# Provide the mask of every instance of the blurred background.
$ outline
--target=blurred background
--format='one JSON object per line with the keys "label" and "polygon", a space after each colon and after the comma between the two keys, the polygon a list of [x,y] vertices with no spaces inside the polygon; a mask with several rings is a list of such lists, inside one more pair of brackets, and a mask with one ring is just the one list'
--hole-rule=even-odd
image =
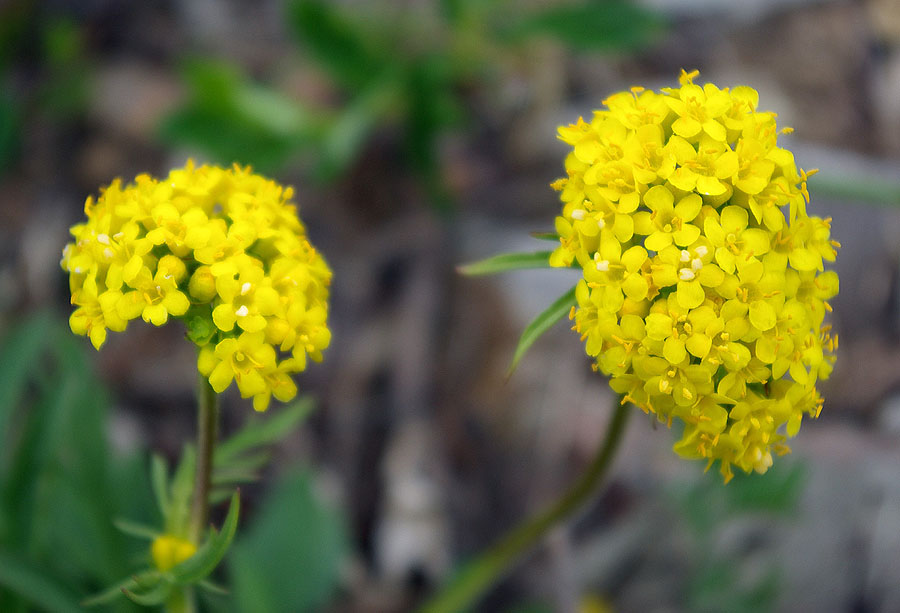
{"label": "blurred background", "polygon": [[[528,233],[551,230],[560,205],[549,183],[564,173],[556,127],[590,114],[608,94],[633,86],[672,87],[683,67],[720,86],[751,85],[760,91],[760,105],[796,131],[782,139],[803,168],[821,168],[810,184],[812,213],[833,218],[842,288],[832,318],[842,343],[820,420],[806,421],[789,454],[763,477],[737,478],[724,488],[718,475],[672,454],[674,434],[636,411],[604,492],[574,523],[560,528],[474,610],[525,613],[560,611],[900,611],[900,187],[900,3],[896,0],[691,0],[605,1],[417,0],[156,0],[151,2],[2,0],[0,18],[0,610],[53,610],[119,580],[146,561],[147,547],[111,527],[117,516],[156,522],[146,474],[151,449],[173,462],[194,434],[195,354],[178,323],[159,329],[138,323],[110,337],[100,353],[67,332],[68,287],[58,264],[68,227],[83,217],[83,200],[117,177],[164,173],[186,161],[246,164],[292,186],[311,239],[333,266],[332,347],[297,382],[317,407],[275,451],[262,479],[243,488],[244,510],[236,544],[219,576],[233,596],[204,603],[209,610],[377,612],[410,611],[474,554],[567,488],[597,449],[613,400],[604,379],[592,372],[578,337],[561,322],[539,340],[508,381],[505,373],[523,327],[576,281],[567,271],[517,271],[495,278],[462,278],[455,266],[501,252],[547,249]],[[223,436],[258,416],[231,389],[223,400]]]}

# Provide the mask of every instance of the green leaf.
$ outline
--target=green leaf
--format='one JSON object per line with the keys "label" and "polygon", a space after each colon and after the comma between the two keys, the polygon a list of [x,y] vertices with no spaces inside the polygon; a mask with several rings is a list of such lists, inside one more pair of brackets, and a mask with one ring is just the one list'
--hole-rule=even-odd
{"label": "green leaf", "polygon": [[219,444],[215,451],[214,467],[218,468],[231,465],[240,455],[266,445],[272,444],[282,439],[293,431],[311,413],[315,406],[314,400],[307,396],[299,399],[290,405],[278,410],[273,410],[264,417],[249,422],[240,431],[227,440]]}
{"label": "green leaf", "polygon": [[219,595],[230,595],[230,590],[224,587],[207,580],[201,580],[198,584],[201,588],[211,593]]}
{"label": "green leaf", "polygon": [[570,291],[559,298],[547,309],[537,316],[525,329],[519,340],[515,353],[508,371],[507,376],[511,376],[521,359],[534,342],[545,332],[557,322],[568,314],[576,303],[575,296],[575,286]]}
{"label": "green leaf", "polygon": [[131,536],[152,541],[160,535],[160,531],[154,528],[141,523],[135,522],[122,518],[118,518],[114,520],[114,526],[122,532]]}
{"label": "green leaf", "polygon": [[533,36],[549,36],[555,38],[575,50],[585,51],[633,50],[648,45],[663,28],[664,22],[660,15],[626,0],[593,0],[575,4],[554,5],[543,11],[532,14],[513,24],[506,34],[512,41],[522,41]]}
{"label": "green leaf", "polygon": [[156,606],[164,603],[172,593],[173,585],[169,582],[165,580],[160,580],[154,587],[142,592],[136,592],[123,587],[122,592],[130,601],[143,606]]}
{"label": "green leaf", "polygon": [[154,453],[151,458],[151,483],[155,498],[161,515],[164,520],[170,515],[169,507],[170,503],[168,487],[168,471],[165,459],[161,456]]}
{"label": "green leaf", "polygon": [[212,477],[212,485],[217,486],[221,486],[225,484],[229,484],[250,483],[258,480],[259,476],[253,471],[244,470],[231,468],[231,469],[217,471]]}
{"label": "green leaf", "polygon": [[559,234],[552,232],[531,232],[530,234],[533,238],[554,242],[559,242],[560,238]]}
{"label": "green leaf", "polygon": [[278,135],[290,138],[299,137],[313,131],[317,121],[315,115],[307,110],[297,102],[271,89],[251,84],[245,84],[234,91],[234,103],[237,111],[262,128],[274,135]]}
{"label": "green leaf", "polygon": [[229,557],[228,566],[235,611],[266,611],[270,613],[289,613],[324,610],[338,587],[347,546],[346,532],[343,519],[336,509],[322,503],[316,496],[308,473],[295,473],[284,478],[262,502],[253,523],[243,529]]}
{"label": "green leaf", "polygon": [[184,585],[195,583],[203,579],[213,571],[225,555],[235,535],[237,526],[240,506],[238,490],[232,496],[228,512],[220,532],[211,529],[211,535],[195,555],[175,567],[170,571],[177,584]]}
{"label": "green leaf", "polygon": [[215,506],[228,500],[229,500],[234,491],[234,487],[225,488],[221,487],[211,488],[209,499],[210,506]]}
{"label": "green leaf", "polygon": [[[257,450],[250,448],[241,454],[222,459],[215,470],[233,470],[256,471],[265,466],[272,456],[271,452],[267,450]],[[285,431],[285,436],[291,432],[294,428],[290,428]],[[214,477],[218,472],[214,472]]]}
{"label": "green leaf", "polygon": [[545,268],[550,267],[549,260],[552,251],[541,251],[533,253],[513,253],[497,255],[458,267],[458,272],[464,275],[471,276],[491,275],[511,270]]}
{"label": "green leaf", "polygon": [[[39,361],[54,336],[54,323],[47,312],[41,312],[12,326],[0,345],[0,433],[9,432],[7,423],[13,411],[17,408],[28,382],[30,374],[39,367]],[[1,467],[4,453],[0,453],[0,465]],[[8,450],[9,443],[7,442],[2,446]]]}
{"label": "green leaf", "polygon": [[193,492],[193,482],[196,452],[192,445],[185,445],[181,460],[172,479],[170,487],[170,503],[168,507],[168,514],[165,518],[165,532],[172,534],[181,534],[188,521],[189,509]]}
{"label": "green leaf", "polygon": [[292,0],[287,4],[288,22],[307,51],[339,82],[350,89],[356,90],[370,82],[391,59],[380,47],[360,26],[360,21],[354,22],[339,13],[332,3],[315,0]]}
{"label": "green leaf", "polygon": [[30,604],[45,610],[63,613],[76,613],[81,610],[75,597],[62,587],[25,562],[5,552],[0,551],[0,586],[5,588],[21,596]]}

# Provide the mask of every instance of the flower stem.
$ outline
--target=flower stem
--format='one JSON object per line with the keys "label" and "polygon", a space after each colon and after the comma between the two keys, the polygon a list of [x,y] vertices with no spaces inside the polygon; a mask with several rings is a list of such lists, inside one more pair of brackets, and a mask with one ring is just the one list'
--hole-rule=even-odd
{"label": "flower stem", "polygon": [[214,449],[216,441],[218,417],[218,397],[205,378],[201,376],[198,392],[198,427],[195,481],[191,509],[189,539],[199,546],[203,536],[208,519],[209,498]]}
{"label": "flower stem", "polygon": [[197,608],[195,607],[193,589],[189,586],[174,589],[165,604],[165,613],[195,613]]}
{"label": "flower stem", "polygon": [[505,575],[519,558],[533,546],[555,525],[572,514],[596,493],[610,465],[621,439],[630,409],[627,403],[622,402],[617,404],[611,419],[603,442],[590,465],[573,486],[557,501],[541,513],[526,520],[511,530],[491,548],[471,563],[445,588],[421,609],[421,613],[455,613],[466,609],[493,584]]}

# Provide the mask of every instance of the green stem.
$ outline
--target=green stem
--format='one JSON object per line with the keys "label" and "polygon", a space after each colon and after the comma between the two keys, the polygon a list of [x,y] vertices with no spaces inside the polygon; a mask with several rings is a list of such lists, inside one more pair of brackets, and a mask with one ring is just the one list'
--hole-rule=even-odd
{"label": "green stem", "polygon": [[610,465],[621,439],[630,409],[627,403],[621,402],[615,409],[602,444],[590,465],[573,486],[565,494],[546,510],[516,526],[491,548],[471,563],[444,589],[421,609],[421,613],[457,613],[466,609],[487,589],[511,570],[513,564],[530,549],[555,525],[572,514],[596,493]]}
{"label": "green stem", "polygon": [[216,441],[218,414],[218,396],[209,384],[207,379],[201,376],[199,388],[198,427],[195,480],[191,508],[189,539],[199,546],[207,525],[211,477],[214,449]]}
{"label": "green stem", "polygon": [[172,592],[171,596],[167,599],[164,609],[166,613],[196,613],[196,608],[194,598],[193,589],[189,586],[182,588],[175,588]]}

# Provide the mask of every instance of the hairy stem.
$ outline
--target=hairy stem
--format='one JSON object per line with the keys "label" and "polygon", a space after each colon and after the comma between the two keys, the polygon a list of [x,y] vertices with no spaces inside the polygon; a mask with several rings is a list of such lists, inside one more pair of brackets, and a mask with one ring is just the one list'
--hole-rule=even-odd
{"label": "hairy stem", "polygon": [[208,519],[209,498],[214,449],[216,443],[218,416],[218,397],[205,378],[201,376],[198,394],[198,427],[195,481],[191,509],[189,539],[199,546],[203,537]]}

